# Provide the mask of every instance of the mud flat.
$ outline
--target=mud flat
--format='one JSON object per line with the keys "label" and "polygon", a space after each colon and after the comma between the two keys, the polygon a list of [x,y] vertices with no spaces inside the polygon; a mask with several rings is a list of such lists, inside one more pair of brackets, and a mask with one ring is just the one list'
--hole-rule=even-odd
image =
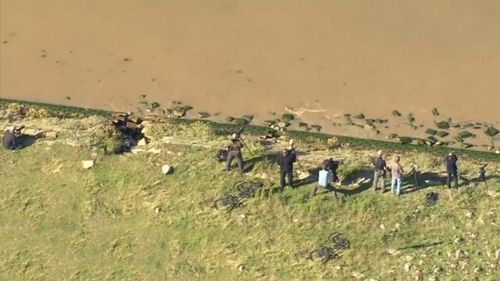
{"label": "mud flat", "polygon": [[[0,97],[20,99],[119,111],[136,111],[142,94],[166,109],[175,101],[181,101],[195,108],[186,117],[197,117],[196,112],[206,112],[215,120],[252,115],[252,123],[259,124],[291,112],[296,118],[291,127],[306,123],[308,128],[336,134],[378,139],[394,137],[409,137],[434,142],[452,142],[458,147],[473,145],[476,150],[499,146],[484,131],[491,127],[500,128],[500,116],[496,107],[500,104],[499,88],[500,54],[497,50],[500,43],[496,26],[500,25],[500,4],[496,1],[483,1],[479,4],[466,1],[398,3],[390,1],[363,1],[354,3],[325,1],[256,1],[248,2],[223,0],[211,1],[149,1],[115,0],[78,2],[54,0],[28,1],[3,0],[0,11]],[[444,120],[451,126],[444,131],[435,125]],[[396,109],[402,116],[392,115]],[[432,113],[435,107],[440,115]]]}

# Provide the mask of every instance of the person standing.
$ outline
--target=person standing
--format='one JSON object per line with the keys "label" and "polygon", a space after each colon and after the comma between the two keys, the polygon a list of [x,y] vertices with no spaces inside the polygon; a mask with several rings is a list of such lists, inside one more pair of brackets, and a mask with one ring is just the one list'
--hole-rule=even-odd
{"label": "person standing", "polygon": [[386,162],[383,158],[383,154],[384,154],[382,150],[377,151],[377,157],[373,160],[374,172],[373,186],[373,191],[376,191],[379,179],[381,181],[382,185],[381,193],[385,192],[385,180],[387,167]]}
{"label": "person standing", "polygon": [[[391,185],[391,192],[395,193],[398,197],[400,195],[401,191],[401,185],[402,177],[404,172],[402,167],[400,163],[400,156],[396,156],[391,166],[391,174],[392,178]],[[395,184],[396,186],[396,190],[394,190]]]}
{"label": "person standing", "polygon": [[228,147],[227,159],[226,164],[226,171],[230,171],[233,159],[236,159],[238,166],[239,173],[243,173],[243,159],[241,150],[243,146],[242,142],[238,133],[234,133],[231,137],[231,143]]}
{"label": "person standing", "polygon": [[458,169],[456,163],[458,161],[458,157],[452,152],[450,152],[445,158],[445,162],[447,170],[447,182],[448,188],[451,188],[451,181],[453,178],[454,182],[454,187],[458,189]]}
{"label": "person standing", "polygon": [[280,187],[283,188],[285,187],[285,177],[287,177],[288,181],[288,185],[293,188],[293,164],[296,160],[296,154],[294,150],[292,150],[284,149],[277,162],[279,164],[280,168]]}

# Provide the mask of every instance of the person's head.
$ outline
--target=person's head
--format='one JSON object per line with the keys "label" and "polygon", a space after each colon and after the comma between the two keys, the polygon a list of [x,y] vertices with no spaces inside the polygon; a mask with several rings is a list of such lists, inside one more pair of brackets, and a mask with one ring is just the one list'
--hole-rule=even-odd
{"label": "person's head", "polygon": [[283,155],[286,155],[284,156],[288,155],[288,151],[289,152],[287,149],[283,149]]}
{"label": "person's head", "polygon": [[397,163],[401,162],[400,161],[400,157],[401,156],[397,155],[394,157],[394,161]]}
{"label": "person's head", "polygon": [[383,154],[383,150],[378,150],[377,152],[377,156],[380,157],[382,157],[384,153]]}
{"label": "person's head", "polygon": [[230,136],[232,137],[230,138],[234,140],[239,138],[239,134],[238,133],[234,133]]}

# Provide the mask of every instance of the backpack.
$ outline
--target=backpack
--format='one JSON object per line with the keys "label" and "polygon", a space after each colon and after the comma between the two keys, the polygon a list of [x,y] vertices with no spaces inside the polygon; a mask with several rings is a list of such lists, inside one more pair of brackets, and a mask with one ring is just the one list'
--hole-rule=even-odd
{"label": "backpack", "polygon": [[216,155],[216,159],[220,162],[228,161],[227,160],[228,154],[228,150],[226,149],[220,149],[217,153]]}

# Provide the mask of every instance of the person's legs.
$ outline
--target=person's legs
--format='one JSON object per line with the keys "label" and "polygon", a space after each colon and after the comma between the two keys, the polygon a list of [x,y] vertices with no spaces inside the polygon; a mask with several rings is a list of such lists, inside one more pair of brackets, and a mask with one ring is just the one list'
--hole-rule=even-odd
{"label": "person's legs", "polygon": [[396,180],[397,184],[396,196],[397,194],[399,197],[401,190],[401,178],[397,178]]}
{"label": "person's legs", "polygon": [[451,183],[452,173],[453,172],[449,171],[447,173],[447,184],[448,188],[451,188]]}
{"label": "person's legs", "polygon": [[377,187],[377,183],[379,178],[379,173],[378,171],[374,171],[374,176],[372,185],[373,191],[376,191]]}
{"label": "person's legs", "polygon": [[226,170],[229,171],[230,171],[232,162],[234,155],[234,153],[230,151],[229,153],[228,151],[228,154],[226,164]]}
{"label": "person's legs", "polygon": [[314,184],[311,190],[310,194],[310,198],[315,196],[318,188],[320,186],[317,184],[318,183]]}
{"label": "person's legs", "polygon": [[391,184],[391,192],[394,193],[395,193],[394,186],[395,188],[396,180],[398,180],[394,177],[392,177]]}
{"label": "person's legs", "polygon": [[386,192],[385,191],[385,177],[383,173],[381,173],[380,178],[379,176],[382,185],[381,190],[382,193]]}
{"label": "person's legs", "polygon": [[286,172],[288,173],[288,185],[293,188],[294,187],[293,184],[293,170],[291,171]]}
{"label": "person's legs", "polygon": [[242,173],[243,171],[243,159],[241,153],[238,153],[237,157],[236,157],[238,165],[239,172]]}
{"label": "person's legs", "polygon": [[334,197],[337,198],[337,192],[334,184],[332,183],[330,183],[328,187],[329,191],[333,193]]}
{"label": "person's legs", "polygon": [[284,188],[285,184],[285,177],[286,171],[282,170],[280,170],[280,187],[283,188]]}
{"label": "person's legs", "polygon": [[455,171],[453,172],[454,182],[454,187],[457,188],[458,188],[458,176],[457,171]]}

